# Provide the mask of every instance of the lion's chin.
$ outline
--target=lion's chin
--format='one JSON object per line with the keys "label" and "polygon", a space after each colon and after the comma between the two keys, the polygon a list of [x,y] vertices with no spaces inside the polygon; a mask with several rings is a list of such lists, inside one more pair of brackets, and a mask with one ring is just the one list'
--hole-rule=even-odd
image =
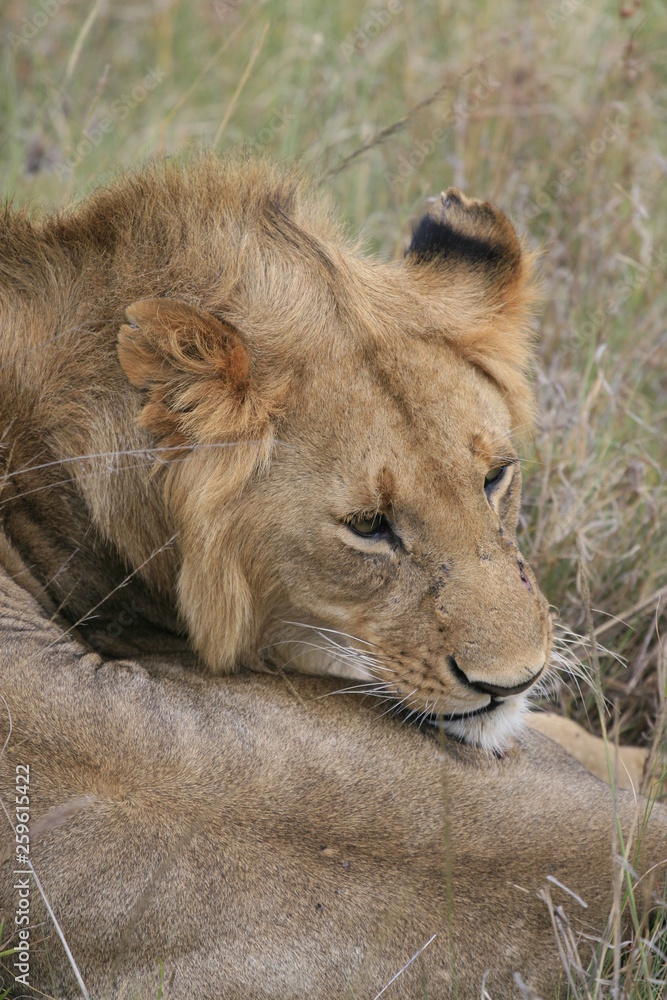
{"label": "lion's chin", "polygon": [[[456,717],[442,716],[442,725],[446,733],[455,737],[466,743],[479,747],[490,752],[502,752],[510,747],[514,736],[526,725],[524,720],[528,699],[526,694],[519,694],[492,705],[485,709]],[[441,720],[433,718],[432,723],[439,725]]]}
{"label": "lion's chin", "polygon": [[[501,753],[510,747],[514,736],[526,725],[523,718],[528,706],[528,697],[525,692],[490,704],[480,709],[455,715],[421,715],[424,724],[443,728],[446,733],[465,743],[482,748],[488,752]],[[303,650],[295,643],[283,643],[283,654],[287,669],[315,675],[339,677],[344,679],[365,681],[374,680],[378,686],[384,686],[380,680],[362,664],[344,661],[319,649]],[[419,713],[411,703],[400,709],[401,695],[396,691],[397,712],[409,718]],[[388,689],[382,692],[382,696],[392,698]]]}

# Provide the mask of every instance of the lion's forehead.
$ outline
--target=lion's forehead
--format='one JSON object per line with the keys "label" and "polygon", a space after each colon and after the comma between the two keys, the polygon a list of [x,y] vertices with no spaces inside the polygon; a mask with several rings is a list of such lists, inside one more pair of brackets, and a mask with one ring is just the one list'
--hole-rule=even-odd
{"label": "lion's forehead", "polygon": [[499,390],[484,374],[462,359],[447,345],[426,345],[418,343],[364,357],[352,355],[335,365],[325,365],[309,373],[309,391],[305,407],[298,398],[294,403],[314,448],[342,449],[372,469],[379,464],[397,469],[429,464],[433,469],[470,465],[471,456],[488,465],[512,453],[511,424],[509,410]]}
{"label": "lion's forehead", "polygon": [[468,524],[473,525],[482,498],[484,477],[490,468],[513,457],[514,450],[509,433],[508,418],[500,401],[498,422],[493,409],[452,404],[451,400],[441,399],[427,407],[416,398],[410,399],[410,410],[405,407],[405,400],[383,395],[375,385],[369,391],[354,397],[355,402],[333,416],[319,413],[317,427],[309,426],[306,464],[301,446],[284,452],[292,469],[294,465],[309,501],[324,488],[332,514],[343,519],[355,510],[378,509],[393,517],[416,518],[422,526],[439,524],[444,513],[458,511]]}

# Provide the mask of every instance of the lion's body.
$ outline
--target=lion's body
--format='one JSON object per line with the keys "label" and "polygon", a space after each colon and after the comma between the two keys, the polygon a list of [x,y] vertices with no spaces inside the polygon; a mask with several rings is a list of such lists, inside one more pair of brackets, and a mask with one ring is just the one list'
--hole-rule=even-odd
{"label": "lion's body", "polygon": [[[530,732],[502,759],[396,722],[346,696],[327,697],[340,681],[254,676],[206,678],[174,661],[104,662],[61,633],[12,580],[0,580],[3,638],[0,650],[0,680],[14,731],[0,763],[2,801],[12,808],[17,765],[30,764],[30,856],[92,997],[155,997],[162,969],[165,998],[373,997],[421,946],[432,943],[403,975],[396,995],[452,996],[452,957],[459,997],[480,997],[483,976],[491,997],[521,996],[514,973],[547,1000],[564,981],[547,903],[536,894],[547,888],[577,929],[601,932],[611,902],[613,801],[610,791],[550,741]],[[67,960],[33,884],[30,983],[58,998],[79,995]],[[13,834],[3,824],[0,915],[11,928],[18,903]],[[663,858],[667,821],[656,814],[643,851],[648,861]],[[620,792],[619,807],[627,831],[635,812],[631,795]],[[547,876],[565,885],[588,905],[585,910]],[[5,715],[0,738],[8,736]]]}

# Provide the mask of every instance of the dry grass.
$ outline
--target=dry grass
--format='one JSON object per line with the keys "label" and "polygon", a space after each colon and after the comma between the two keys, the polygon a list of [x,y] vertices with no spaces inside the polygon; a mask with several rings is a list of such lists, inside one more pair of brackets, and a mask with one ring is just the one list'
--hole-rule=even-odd
{"label": "dry grass", "polygon": [[[153,4],[53,3],[47,16],[42,5],[9,0],[4,6],[0,103],[0,182],[18,200],[49,207],[81,194],[119,166],[182,149],[188,142],[215,143],[221,152],[242,144],[278,158],[300,157],[333,192],[350,225],[364,233],[370,249],[390,256],[400,251],[411,220],[426,198],[451,183],[501,204],[534,246],[543,246],[544,301],[538,379],[542,423],[526,460],[523,546],[566,628],[588,635],[592,629],[611,654],[599,657],[600,686],[613,711],[607,722],[610,738],[638,742],[662,739],[665,710],[664,608],[667,604],[665,511],[666,315],[667,209],[665,122],[667,23],[661,1],[549,0],[531,6],[517,0],[469,5],[382,0],[374,6],[291,0],[155,0]],[[599,731],[595,691],[586,685],[559,691],[561,710]],[[640,963],[644,984],[632,996],[657,996],[649,969]],[[586,665],[587,647],[574,649]],[[655,958],[664,981],[665,958]]]}

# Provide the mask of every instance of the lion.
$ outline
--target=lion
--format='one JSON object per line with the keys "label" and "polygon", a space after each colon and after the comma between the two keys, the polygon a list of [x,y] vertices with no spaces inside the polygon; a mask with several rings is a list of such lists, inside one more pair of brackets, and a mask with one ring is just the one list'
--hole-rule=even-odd
{"label": "lion", "polygon": [[[667,811],[655,805],[649,823],[646,802],[624,791],[613,793],[546,737],[525,729],[499,758],[426,727],[402,724],[371,703],[334,693],[345,681],[292,674],[208,677],[182,654],[115,660],[85,649],[6,572],[0,574],[3,642],[0,646],[0,796],[17,829],[0,825],[0,922],[4,921],[3,949],[17,945],[20,952],[0,960],[0,984],[17,987],[17,994],[80,998],[83,984],[90,998],[228,998],[232,1000],[375,997],[397,975],[388,995],[434,997],[555,997],[568,992],[560,951],[586,967],[612,904],[615,880],[639,879],[633,892],[639,920],[647,919],[665,875]],[[27,835],[33,868],[77,969],[76,975],[21,849]],[[617,816],[631,867],[618,867],[614,837]]]}
{"label": "lion", "polygon": [[205,156],[193,163],[161,162],[110,184],[70,209],[33,222],[25,211],[6,211],[1,240],[0,334],[1,524],[34,579],[29,585],[52,615],[57,613],[88,647],[115,656],[193,649],[211,674],[275,666],[345,676],[416,717],[434,721],[464,741],[502,751],[519,725],[527,693],[548,667],[552,628],[548,606],[515,540],[522,480],[517,447],[532,418],[530,306],[535,296],[530,255],[501,211],[449,188],[417,224],[403,260],[388,263],[368,257],[338,227],[325,197],[312,195],[296,171]]}
{"label": "lion", "polygon": [[[161,163],[113,184],[72,209],[37,222],[8,209],[0,236],[0,740],[0,794],[9,818],[0,837],[0,950],[17,945],[0,970],[8,986],[63,997],[374,997],[393,980],[403,995],[552,997],[567,987],[559,937],[602,932],[614,892],[614,837],[621,831],[637,882],[636,905],[648,917],[665,854],[666,812],[601,784],[550,740],[518,725],[524,697],[546,667],[552,633],[548,609],[514,539],[521,491],[516,446],[534,410],[529,381],[531,262],[504,215],[450,188],[416,226],[404,260],[393,265],[366,258],[295,174],[259,163],[225,164],[206,156],[194,164]],[[406,724],[343,692],[349,682],[305,673],[337,673],[433,725]]]}

